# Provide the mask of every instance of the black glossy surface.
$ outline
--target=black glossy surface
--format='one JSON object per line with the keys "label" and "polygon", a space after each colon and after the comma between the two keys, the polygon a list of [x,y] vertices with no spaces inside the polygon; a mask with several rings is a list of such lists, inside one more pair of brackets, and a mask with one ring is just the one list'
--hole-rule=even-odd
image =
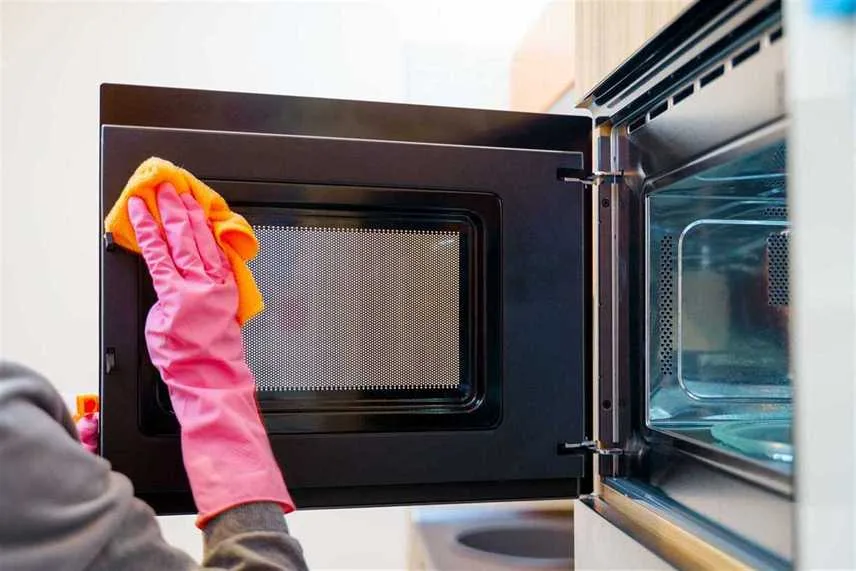
{"label": "black glossy surface", "polygon": [[[343,391],[271,391],[259,393],[259,402],[269,433],[392,432],[421,430],[491,428],[500,421],[502,406],[501,344],[489,341],[501,327],[500,225],[501,221],[500,202],[496,196],[484,193],[426,192],[401,189],[215,181],[207,180],[228,202],[252,224],[265,224],[334,227],[359,227],[459,231],[466,237],[461,272],[461,383],[459,389]],[[140,403],[146,410],[141,416],[142,431],[150,435],[178,433],[178,424],[171,412],[168,394],[151,364],[146,351],[141,349],[142,366],[146,372],[138,383]],[[156,299],[150,279],[141,261],[138,266],[141,314],[145,314]]]}
{"label": "black glossy surface", "polygon": [[[299,488],[289,485],[289,490],[298,507],[320,509],[350,506],[380,507],[391,505],[405,505],[467,503],[497,500],[525,500],[575,497],[590,492],[592,488],[591,472],[589,468],[586,478],[564,478],[545,480],[490,482],[458,482],[434,483],[429,486],[421,485],[385,485],[354,487],[338,486],[323,488]],[[137,496],[141,498],[159,514],[168,515],[191,513],[195,511],[192,496],[185,490],[163,490],[159,492],[137,492]]]}
{"label": "black glossy surface", "polygon": [[[484,318],[484,355],[495,355],[495,371],[485,374],[486,387],[500,387],[503,405],[500,420],[492,429],[405,430],[380,432],[364,415],[363,432],[335,433],[271,434],[272,445],[296,500],[303,507],[317,507],[571,496],[591,489],[590,459],[583,455],[558,456],[556,443],[582,440],[589,433],[588,402],[590,299],[589,197],[581,185],[557,181],[556,170],[587,168],[591,123],[587,118],[455,110],[460,120],[447,142],[468,140],[497,145],[513,140],[517,145],[541,148],[551,140],[543,135],[544,124],[579,154],[335,139],[110,127],[102,130],[102,217],[135,167],[150,155],[162,156],[217,184],[248,181],[268,183],[229,197],[236,204],[269,205],[277,202],[275,187],[283,183],[303,185],[315,197],[336,187],[386,188],[433,193],[458,193],[457,204],[473,193],[497,197],[501,204],[500,239],[485,256],[498,255],[498,311]],[[102,350],[114,349],[117,363],[110,375],[102,374],[102,451],[116,469],[129,475],[139,495],[152,500],[163,513],[189,510],[189,497],[177,435],[147,436],[141,428],[158,400],[140,398],[139,387],[149,383],[144,364],[139,257],[116,250],[102,253]],[[153,117],[189,126],[163,105],[169,104],[168,92],[110,90],[102,105],[103,122],[115,122],[120,115],[138,125]],[[381,105],[390,119],[381,130],[366,126],[366,138],[426,140],[418,128],[444,116],[449,110],[424,107]],[[227,99],[255,118],[254,96],[186,92],[203,112],[193,114],[193,125],[221,129],[232,120],[214,103]],[[355,102],[301,101],[312,109],[332,109],[334,118],[376,107]],[[283,114],[270,120],[270,132],[279,132],[291,124],[281,116],[302,117],[304,131],[311,128],[311,116],[292,115],[294,98],[280,98]],[[317,134],[330,134],[335,125],[321,118]],[[352,193],[337,192],[340,199],[354,208]],[[431,138],[442,139],[443,133],[427,126]],[[139,111],[138,119],[127,118],[128,109]],[[236,118],[234,127],[244,129],[244,118]],[[266,414],[267,423],[275,422],[276,415]]]}
{"label": "black glossy surface", "polygon": [[284,134],[510,148],[575,151],[589,155],[588,142],[591,129],[590,119],[583,117],[459,108],[286,96],[108,84],[101,84],[101,124]]}

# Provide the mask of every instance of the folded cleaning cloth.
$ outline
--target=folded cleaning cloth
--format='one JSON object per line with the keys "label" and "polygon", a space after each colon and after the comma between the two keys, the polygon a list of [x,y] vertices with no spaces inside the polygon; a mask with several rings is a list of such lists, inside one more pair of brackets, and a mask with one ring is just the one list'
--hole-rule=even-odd
{"label": "folded cleaning cloth", "polygon": [[171,182],[178,193],[190,192],[200,205],[212,227],[217,242],[225,253],[230,263],[235,277],[239,295],[237,314],[238,321],[242,324],[262,311],[264,307],[263,298],[246,263],[257,255],[259,248],[258,241],[250,225],[242,216],[230,210],[225,200],[215,191],[186,170],[160,158],[152,157],[141,164],[130,178],[117,201],[111,209],[105,220],[106,231],[112,233],[115,243],[138,254],[140,250],[127,210],[128,199],[134,195],[143,199],[159,225],[161,220],[156,200],[156,190],[161,183]]}

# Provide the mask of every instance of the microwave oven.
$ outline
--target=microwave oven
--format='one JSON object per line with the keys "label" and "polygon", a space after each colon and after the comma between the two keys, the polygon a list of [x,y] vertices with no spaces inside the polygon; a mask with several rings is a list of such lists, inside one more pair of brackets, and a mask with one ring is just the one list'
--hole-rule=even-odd
{"label": "microwave oven", "polygon": [[[691,530],[724,559],[767,568],[787,567],[792,559],[793,487],[792,398],[794,382],[789,333],[790,229],[787,195],[788,118],[783,95],[785,41],[780,2],[695,2],[585,96],[576,115],[537,114],[123,85],[101,87],[101,216],[112,206],[135,166],[153,154],[169,159],[206,181],[254,226],[262,248],[251,265],[267,308],[244,326],[245,353],[257,380],[259,405],[274,449],[298,507],[333,507],[580,496],[605,518],[625,518],[639,506],[674,526]],[[148,359],[142,325],[155,296],[141,258],[114,247],[106,235],[101,252],[102,453],[159,513],[190,513],[194,507],[181,462],[178,428],[167,393]]]}

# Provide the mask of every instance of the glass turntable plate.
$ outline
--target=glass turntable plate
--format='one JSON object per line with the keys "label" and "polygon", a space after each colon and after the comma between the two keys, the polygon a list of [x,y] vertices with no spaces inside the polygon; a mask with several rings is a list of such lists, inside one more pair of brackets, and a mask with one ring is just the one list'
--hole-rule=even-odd
{"label": "glass turntable plate", "polygon": [[722,443],[749,455],[766,458],[781,462],[792,462],[794,453],[792,439],[792,425],[790,421],[784,420],[761,420],[763,421],[732,422],[715,425],[711,427],[711,434]]}

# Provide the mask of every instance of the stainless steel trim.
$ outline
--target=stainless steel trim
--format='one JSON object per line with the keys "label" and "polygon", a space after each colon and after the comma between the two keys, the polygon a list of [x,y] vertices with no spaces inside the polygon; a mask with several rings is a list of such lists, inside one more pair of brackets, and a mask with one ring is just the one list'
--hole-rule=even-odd
{"label": "stainless steel trim", "polygon": [[[715,448],[702,442],[688,439],[685,435],[665,430],[657,433],[672,439],[667,447],[670,458],[669,462],[680,462],[679,458],[684,457],[692,461],[697,462],[722,473],[726,473],[753,485],[759,486],[770,492],[787,499],[793,499],[793,482],[790,474],[785,472],[772,469],[762,461],[756,461],[721,448]],[[650,464],[657,469],[669,469],[664,466],[656,466],[656,460],[651,460]]]}
{"label": "stainless steel trim", "polygon": [[[590,382],[591,388],[590,403],[592,431],[591,437],[598,440],[600,433],[600,411],[599,407],[600,395],[600,312],[599,307],[601,278],[600,273],[600,229],[598,224],[600,207],[599,193],[595,190],[591,202],[591,215],[592,219],[591,230],[591,277],[592,281],[591,290],[591,326],[592,350],[591,365],[592,369]],[[599,481],[599,467],[597,462],[593,462],[593,476],[596,487]]]}
{"label": "stainless steel trim", "polygon": [[[652,554],[668,564],[671,569],[694,569],[715,571],[748,570],[753,569],[729,555],[701,541],[682,527],[671,522],[643,506],[634,504],[632,500],[623,498],[605,486],[602,489],[604,496],[595,496],[582,499],[583,504],[591,509]],[[609,545],[602,545],[598,549],[609,549]]]}
{"label": "stainless steel trim", "polygon": [[712,150],[699,157],[666,172],[652,177],[646,178],[644,186],[646,194],[650,193],[702,171],[730,161],[736,158],[787,138],[789,123],[786,117],[771,123]]}
{"label": "stainless steel trim", "polygon": [[[607,125],[595,129],[594,144],[595,168],[602,173],[607,173],[595,179],[594,225],[596,229],[596,271],[597,295],[595,306],[597,310],[596,349],[595,353],[596,369],[594,378],[597,388],[597,397],[594,403],[598,424],[595,437],[605,448],[620,444],[631,435],[625,429],[623,420],[628,414],[627,407],[631,404],[623,393],[628,367],[626,351],[626,292],[621,291],[623,270],[622,265],[627,263],[626,248],[629,235],[626,226],[628,199],[621,172],[611,168],[612,164],[611,132]],[[613,461],[612,470],[617,470],[618,464]]]}
{"label": "stainless steel trim", "polygon": [[620,372],[619,355],[620,343],[619,334],[621,327],[619,320],[620,313],[623,309],[619,303],[619,282],[621,255],[619,248],[619,234],[622,230],[619,219],[620,208],[619,185],[611,183],[610,187],[611,203],[611,237],[612,241],[611,248],[612,257],[610,262],[612,267],[611,273],[612,281],[611,285],[612,327],[612,377],[611,381],[612,387],[613,410],[612,419],[613,441],[620,441],[621,435],[619,424],[619,403],[620,395],[619,378]]}
{"label": "stainless steel trim", "polygon": [[[748,20],[772,3],[770,0],[752,0],[712,21],[674,50],[672,56],[664,59],[660,65],[654,67],[648,75],[640,79],[605,103],[599,105],[594,101],[593,92],[588,94],[578,106],[589,109],[594,117],[613,116],[660,83],[668,80],[669,76],[683,66],[690,63],[707,49],[733,32]],[[674,87],[684,87],[684,83]],[[776,17],[771,21],[777,21]]]}
{"label": "stainless steel trim", "polygon": [[616,393],[616,369],[617,363],[614,349],[616,341],[615,301],[616,295],[615,277],[617,270],[617,264],[615,244],[615,205],[612,185],[600,185],[596,186],[596,215],[595,226],[597,234],[597,253],[598,296],[595,307],[598,317],[597,344],[597,370],[594,378],[599,389],[594,405],[595,415],[601,419],[595,436],[597,440],[610,443],[616,442],[618,436],[615,415],[604,411],[602,404],[606,399],[612,402]]}
{"label": "stainless steel trim", "polygon": [[793,559],[795,552],[793,526],[796,516],[796,503],[793,495],[783,490],[791,486],[785,474],[762,474],[761,469],[748,465],[744,458],[724,458],[725,453],[711,454],[689,443],[674,440],[670,445],[654,451],[648,456],[648,484],[672,500],[784,559]]}
{"label": "stainless steel trim", "polygon": [[[728,142],[782,118],[786,113],[786,104],[783,94],[783,86],[785,79],[785,39],[774,44],[768,44],[756,54],[736,68],[731,68],[727,58],[719,64],[724,73],[704,88],[699,87],[704,77],[694,79],[696,93],[627,134],[631,142],[639,149],[639,168],[650,178],[678,167]],[[614,116],[613,121],[621,125],[621,119]]]}
{"label": "stainless steel trim", "polygon": [[[600,498],[588,498],[585,502],[665,560],[679,568],[704,569],[787,569],[791,567],[788,554],[778,554],[756,542],[742,530],[737,530],[710,519],[652,487],[633,480],[606,477],[603,482]],[[769,522],[768,529],[775,531],[789,524],[789,519],[784,517],[784,521]],[[754,506],[744,506],[728,503],[735,513],[750,511]]]}
{"label": "stainless steel trim", "polygon": [[[651,422],[650,415],[651,405],[650,398],[651,394],[650,371],[647,360],[652,351],[651,328],[652,310],[653,306],[649,292],[650,289],[648,280],[652,270],[651,265],[651,252],[649,231],[644,233],[644,239],[643,254],[645,258],[645,273],[643,285],[644,289],[644,309],[645,313],[644,318],[644,354],[642,366],[644,373],[644,405],[645,409],[642,416],[644,420],[645,427],[650,428]],[[650,210],[647,206],[647,202],[643,195],[644,223],[646,229],[650,227]]]}

